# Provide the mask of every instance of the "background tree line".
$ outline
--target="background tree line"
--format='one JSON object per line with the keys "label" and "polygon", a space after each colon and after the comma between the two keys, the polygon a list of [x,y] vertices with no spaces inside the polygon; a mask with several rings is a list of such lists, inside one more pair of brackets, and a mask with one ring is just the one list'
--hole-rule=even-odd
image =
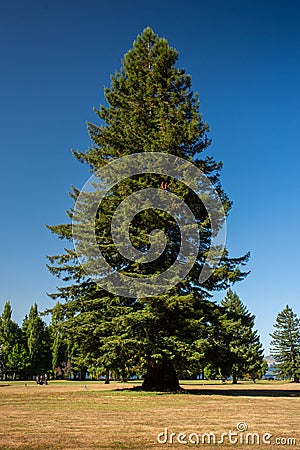
{"label": "background tree line", "polygon": [[[53,378],[72,377],[84,379],[88,373],[90,378],[95,379],[106,375],[107,382],[111,373],[115,379],[127,380],[132,375],[143,377],[145,373],[142,359],[135,352],[133,347],[131,353],[114,334],[109,336],[107,328],[107,316],[101,314],[101,309],[97,315],[88,313],[81,317],[75,316],[67,317],[63,305],[57,303],[52,312],[50,325],[44,322],[36,304],[31,307],[21,326],[12,320],[12,310],[10,302],[6,302],[0,318],[0,379],[32,379],[37,375],[46,373]],[[193,378],[202,373],[204,377],[226,379],[232,375],[234,381],[245,376],[253,379],[260,378],[264,371],[263,352],[257,333],[253,331],[254,317],[249,313],[236,294],[229,290],[226,296],[219,306],[215,305],[215,326],[218,320],[218,327],[208,326],[202,336],[205,352],[198,359],[191,362],[190,366],[176,368],[181,378]],[[109,346],[110,353],[106,352]]]}
{"label": "background tree line", "polygon": [[25,317],[21,326],[12,320],[12,309],[9,301],[7,301],[0,317],[0,373],[1,379],[30,379],[39,374],[49,373],[51,370],[51,350],[50,327],[47,327],[40,314],[36,302],[30,309],[29,315]]}
{"label": "background tree line", "polygon": [[[52,310],[51,321],[49,325],[44,322],[36,304],[31,307],[21,326],[12,320],[12,309],[9,300],[5,305],[0,318],[0,379],[33,379],[36,375],[45,374],[53,378],[71,378],[84,379],[88,373],[91,379],[105,378],[108,382],[111,375],[115,379],[125,381],[132,376],[144,377],[145,371],[141,358],[133,351],[125,350],[120,339],[117,344],[115,335],[103,337],[103,331],[107,326],[107,317],[101,313],[95,316],[88,313],[86,317],[66,316],[63,305],[58,302]],[[258,334],[254,329],[254,317],[247,309],[235,292],[229,289],[225,297],[219,305],[215,304],[215,315],[214,326],[206,327],[206,333],[202,335],[202,345],[205,350],[198,360],[194,360],[188,367],[176,367],[179,377],[186,379],[200,377],[210,379],[220,379],[224,381],[231,378],[234,384],[239,379],[260,379],[268,368]],[[299,382],[300,374],[300,320],[290,307],[286,306],[278,315],[271,336],[271,353],[275,358],[277,376]],[[111,339],[110,358],[107,357],[108,353],[109,339]]]}

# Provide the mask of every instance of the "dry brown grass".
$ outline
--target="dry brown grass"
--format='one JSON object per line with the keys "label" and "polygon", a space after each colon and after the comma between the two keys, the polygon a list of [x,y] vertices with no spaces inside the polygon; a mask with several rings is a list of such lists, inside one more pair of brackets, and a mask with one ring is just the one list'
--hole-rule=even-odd
{"label": "dry brown grass", "polygon": [[176,443],[163,445],[157,444],[157,434],[163,431],[166,426],[169,432],[200,433],[213,432],[219,435],[230,430],[235,431],[238,422],[248,423],[248,431],[263,434],[267,432],[274,434],[272,439],[294,437],[298,443],[292,446],[282,445],[236,445],[224,444],[216,447],[220,449],[241,449],[300,448],[299,420],[300,416],[300,386],[292,384],[279,384],[275,383],[252,385],[209,385],[191,384],[183,386],[189,391],[184,394],[166,394],[135,392],[127,389],[130,385],[94,383],[87,383],[87,390],[82,383],[70,382],[66,383],[52,382],[47,386],[39,386],[29,382],[25,388],[24,383],[0,383],[0,449],[41,449],[45,450],[94,449],[133,449],[140,450],[144,448],[154,449],[165,448],[217,448],[213,445],[185,445]]}

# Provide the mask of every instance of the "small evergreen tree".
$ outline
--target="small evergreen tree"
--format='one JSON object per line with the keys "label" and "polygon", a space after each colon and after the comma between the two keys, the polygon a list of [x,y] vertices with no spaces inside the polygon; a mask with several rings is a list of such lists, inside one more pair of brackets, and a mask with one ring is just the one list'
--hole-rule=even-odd
{"label": "small evergreen tree", "polygon": [[257,331],[253,330],[255,316],[249,313],[249,312],[236,293],[229,289],[221,304],[223,312],[220,317],[220,326],[216,329],[218,336],[216,340],[217,344],[215,349],[216,361],[223,379],[225,380],[231,375],[235,385],[239,377],[250,376],[253,381],[262,374],[264,369],[263,356],[263,350]]}
{"label": "small evergreen tree", "polygon": [[276,372],[281,376],[285,378],[292,378],[294,382],[299,382],[300,378],[300,320],[290,307],[287,305],[277,316],[274,326],[274,332],[270,335],[272,339],[271,344],[271,354],[274,358],[277,364],[276,367]]}

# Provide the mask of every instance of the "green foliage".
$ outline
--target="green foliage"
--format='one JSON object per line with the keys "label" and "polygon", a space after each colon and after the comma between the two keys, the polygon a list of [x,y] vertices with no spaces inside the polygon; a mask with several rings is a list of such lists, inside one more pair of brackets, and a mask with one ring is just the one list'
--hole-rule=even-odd
{"label": "green foliage", "polygon": [[253,330],[255,317],[250,314],[235,292],[233,292],[230,288],[221,303],[221,313],[219,319],[219,324],[213,331],[212,335],[215,345],[213,346],[212,359],[213,366],[219,368],[221,375],[224,381],[231,375],[235,384],[238,378],[249,377],[254,381],[262,376],[265,369],[263,357],[263,349],[256,331]]}
{"label": "green foliage", "polygon": [[21,336],[21,331],[17,324],[12,320],[12,311],[11,306],[9,301],[7,301],[4,306],[3,312],[0,318],[0,363],[1,379],[5,378],[10,375],[14,372],[19,371],[20,367],[16,362],[16,356],[18,352],[21,356],[22,351]]}
{"label": "green foliage", "polygon": [[42,320],[38,311],[36,302],[30,309],[29,315],[25,319],[23,323],[23,329],[29,360],[29,374],[30,378],[37,375],[48,373],[51,369],[51,362],[50,339],[48,330],[45,323]]}
{"label": "green foliage", "polygon": [[276,370],[279,375],[285,378],[292,378],[295,382],[299,382],[300,378],[300,320],[290,307],[287,305],[277,316],[274,326],[274,332],[270,335],[272,339],[271,344],[271,353],[277,363]]}
{"label": "green foliage", "polygon": [[[166,234],[168,245],[162,256],[153,262],[146,264],[129,261],[122,257],[113,244],[111,233],[111,224],[113,213],[122,200],[132,193],[146,188],[162,186],[176,195],[189,205],[195,216],[201,235],[201,245],[195,265],[186,278],[165,294],[149,298],[128,299],[115,296],[101,289],[86,276],[77,259],[73,248],[66,249],[64,254],[49,257],[51,272],[70,284],[59,289],[52,298],[63,302],[64,315],[59,324],[70,349],[70,359],[74,367],[87,369],[94,373],[110,370],[121,373],[124,378],[133,371],[149,371],[159,367],[181,370],[185,367],[199,369],[209,348],[209,331],[214,321],[217,307],[210,299],[213,291],[226,288],[232,283],[243,279],[246,274],[239,268],[248,260],[248,255],[240,258],[230,258],[226,249],[214,274],[201,286],[198,281],[211,240],[211,227],[207,212],[200,201],[184,184],[161,175],[147,174],[132,177],[122,182],[108,193],[99,210],[95,226],[99,248],[113,268],[134,277],[149,276],[162,272],[174,262],[178,253],[180,234],[172,216],[161,210],[149,209],[138,214],[134,219],[130,229],[130,239],[137,250],[144,251],[150,246],[149,233],[159,227]],[[111,86],[105,89],[107,104],[94,111],[102,123],[98,125],[88,123],[88,131],[93,144],[86,152],[74,151],[74,155],[79,161],[88,163],[92,171],[96,171],[113,159],[138,152],[165,152],[191,161],[207,175],[215,186],[227,214],[231,204],[220,183],[219,174],[222,165],[209,156],[200,159],[200,155],[210,144],[207,134],[209,126],[203,120],[199,110],[198,96],[191,90],[191,78],[184,70],[177,67],[178,52],[147,28],[135,41],[133,47],[124,57],[122,68],[111,77]],[[60,238],[72,242],[71,223],[47,227]],[[76,199],[79,191],[74,187],[71,196]],[[72,217],[72,210],[67,214]]]}
{"label": "green foliage", "polygon": [[60,378],[65,377],[69,375],[68,369],[69,369],[69,351],[66,335],[62,329],[61,324],[63,320],[64,314],[62,305],[58,302],[54,308],[52,308],[52,318],[51,323],[48,328],[49,335],[50,337],[52,361],[52,369],[53,373],[56,378]]}
{"label": "green foliage", "polygon": [[29,356],[27,350],[23,341],[19,342],[16,342],[13,346],[10,353],[8,354],[7,361],[7,368],[9,373],[12,374],[14,379],[16,378],[17,374],[22,378],[26,377],[26,374],[30,366]]}

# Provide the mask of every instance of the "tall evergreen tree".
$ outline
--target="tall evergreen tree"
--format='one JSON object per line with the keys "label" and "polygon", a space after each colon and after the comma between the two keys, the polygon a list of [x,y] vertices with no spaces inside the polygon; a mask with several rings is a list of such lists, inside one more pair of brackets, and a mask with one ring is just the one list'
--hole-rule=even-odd
{"label": "tall evergreen tree", "polygon": [[34,376],[47,373],[51,370],[51,354],[49,334],[45,322],[41,319],[36,302],[30,309],[29,315],[24,320],[22,329],[25,337],[27,350],[29,359],[29,377],[31,378]]}
{"label": "tall evergreen tree", "polygon": [[16,323],[12,319],[12,310],[11,305],[9,301],[7,301],[4,306],[2,314],[0,317],[0,364],[1,378],[4,379],[11,373],[16,371],[18,369],[11,363],[16,362],[12,355],[15,355],[17,350],[16,345],[20,343],[21,334],[20,329]]}
{"label": "tall evergreen tree", "polygon": [[[230,258],[226,249],[213,275],[203,284],[199,286],[199,277],[211,240],[211,226],[206,210],[190,189],[179,181],[161,175],[147,174],[131,177],[112,189],[101,204],[97,215],[96,226],[98,245],[114,269],[128,274],[133,277],[147,276],[163,272],[176,258],[179,249],[180,233],[171,215],[161,210],[149,209],[143,211],[134,218],[130,230],[132,243],[139,251],[145,251],[149,246],[149,233],[159,227],[167,235],[168,245],[161,258],[146,264],[129,261],[121,256],[113,244],[111,233],[111,222],[114,211],[121,201],[133,192],[150,187],[167,189],[182,199],[193,210],[201,235],[201,244],[195,265],[186,278],[164,294],[151,297],[139,298],[118,297],[103,290],[85,274],[77,259],[76,251],[71,246],[64,254],[50,257],[50,271],[70,284],[61,288],[51,297],[65,301],[66,317],[65,328],[72,332],[77,344],[78,354],[84,364],[128,372],[130,368],[139,365],[145,370],[144,389],[166,389],[175,390],[179,388],[176,370],[184,365],[196,365],[203,359],[207,346],[207,330],[213,321],[215,306],[210,300],[212,291],[226,288],[232,283],[243,279],[246,274],[239,267],[247,261],[248,255],[238,258]],[[207,136],[208,126],[202,119],[197,96],[191,90],[191,78],[184,70],[176,67],[178,52],[169,46],[166,40],[159,37],[148,27],[135,41],[132,49],[124,56],[122,68],[111,77],[111,87],[104,90],[108,105],[94,111],[101,120],[100,125],[88,124],[88,131],[93,144],[86,152],[75,151],[74,155],[79,161],[87,163],[93,172],[121,156],[141,152],[165,152],[191,161],[205,173],[214,185],[228,214],[231,204],[220,183],[219,174],[222,164],[207,156],[200,160],[199,155],[211,144]],[[73,240],[71,223],[48,227],[62,239]],[[74,187],[72,195],[75,201],[79,191]]]}
{"label": "tall evergreen tree", "polygon": [[292,378],[294,382],[299,382],[300,378],[300,320],[290,307],[287,305],[277,316],[274,326],[274,332],[270,335],[272,339],[271,344],[271,354],[274,358],[277,364],[276,367],[276,371],[283,377]]}

